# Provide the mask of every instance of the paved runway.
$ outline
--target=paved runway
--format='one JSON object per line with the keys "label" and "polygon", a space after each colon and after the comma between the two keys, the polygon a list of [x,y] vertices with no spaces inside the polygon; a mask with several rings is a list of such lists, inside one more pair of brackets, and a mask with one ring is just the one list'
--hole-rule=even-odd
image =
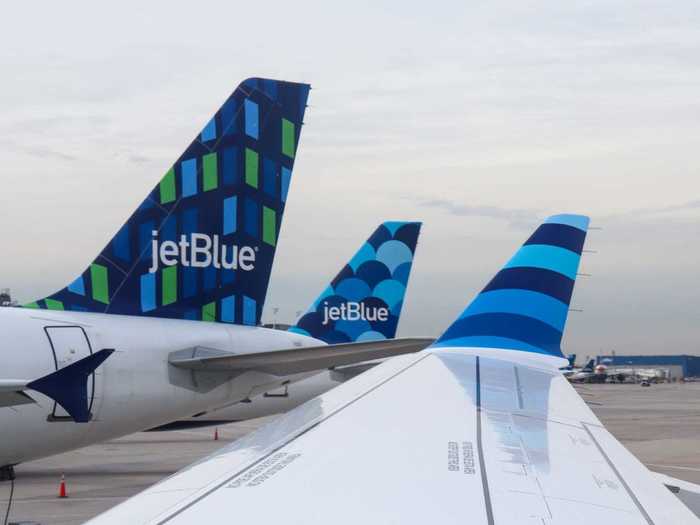
{"label": "paved runway", "polygon": [[700,383],[660,384],[645,388],[635,385],[587,385],[576,388],[589,403],[591,408],[613,434],[633,453],[653,470],[700,485]]}
{"label": "paved runway", "polygon": [[[259,426],[264,420],[223,426],[219,429],[220,441],[213,441],[213,428],[161,433],[140,433],[99,445],[18,466],[14,501],[9,521],[29,520],[46,525],[59,525],[79,524],[138,492],[171,473]],[[652,469],[691,482],[700,483],[700,383],[657,385],[645,389],[637,385],[584,385],[577,388],[611,432]],[[3,517],[9,492],[9,483],[1,483],[0,488],[0,524]],[[69,499],[56,499],[61,473],[66,475]]]}

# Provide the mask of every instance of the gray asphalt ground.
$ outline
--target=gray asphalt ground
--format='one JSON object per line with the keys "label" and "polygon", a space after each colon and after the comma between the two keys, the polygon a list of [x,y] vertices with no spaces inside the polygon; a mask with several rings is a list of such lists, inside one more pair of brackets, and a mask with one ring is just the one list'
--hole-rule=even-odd
{"label": "gray asphalt ground", "polygon": [[[213,441],[214,428],[158,433],[140,433],[72,452],[18,466],[14,500],[10,515],[10,522],[31,521],[47,525],[79,524],[135,494],[162,478],[258,427],[265,419],[219,427],[220,441]],[[655,385],[647,389],[636,385],[585,385],[576,387],[611,432],[652,469],[691,482],[700,483],[700,383]],[[10,483],[1,483],[0,488],[0,525],[5,512]],[[69,497],[65,500],[56,498],[61,474],[65,474]]]}

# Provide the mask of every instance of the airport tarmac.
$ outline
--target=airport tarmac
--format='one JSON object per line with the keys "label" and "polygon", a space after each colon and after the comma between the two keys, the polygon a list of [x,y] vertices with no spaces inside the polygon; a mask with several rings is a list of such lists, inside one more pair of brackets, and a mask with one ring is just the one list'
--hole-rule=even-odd
{"label": "airport tarmac", "polygon": [[[69,525],[82,523],[177,470],[256,428],[267,420],[263,419],[219,427],[219,441],[213,440],[214,428],[208,428],[180,431],[139,433],[91,447],[18,466],[14,498],[10,514],[10,522],[28,521],[48,525]],[[653,385],[647,389],[636,385],[581,385],[576,388],[612,433],[653,470],[700,484],[700,383]],[[0,524],[4,516],[10,489],[10,483],[0,483]],[[69,498],[57,499],[61,474],[65,474]]]}

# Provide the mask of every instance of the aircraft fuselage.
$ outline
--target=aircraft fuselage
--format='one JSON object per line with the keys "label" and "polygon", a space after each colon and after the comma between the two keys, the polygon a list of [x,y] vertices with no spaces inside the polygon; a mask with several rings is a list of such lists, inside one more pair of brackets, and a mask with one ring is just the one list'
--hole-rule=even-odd
{"label": "aircraft fuselage", "polygon": [[194,321],[18,308],[1,308],[0,313],[0,366],[3,378],[32,380],[46,375],[103,348],[115,348],[114,354],[98,368],[88,385],[88,396],[92,418],[88,423],[76,423],[51,399],[35,391],[27,391],[36,403],[0,408],[0,466],[15,464],[66,451],[154,427],[251,397],[308,376],[304,374],[282,377],[251,371],[241,373],[197,372],[177,368],[167,363],[170,353],[197,347],[202,347],[238,353],[249,353],[325,344],[304,335],[270,329]]}

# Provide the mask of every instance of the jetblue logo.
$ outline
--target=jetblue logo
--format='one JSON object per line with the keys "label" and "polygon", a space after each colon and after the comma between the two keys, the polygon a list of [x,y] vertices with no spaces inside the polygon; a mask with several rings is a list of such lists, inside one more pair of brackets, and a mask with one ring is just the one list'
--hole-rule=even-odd
{"label": "jetblue logo", "polygon": [[331,321],[337,321],[341,320],[352,321],[364,320],[365,321],[387,321],[389,317],[389,309],[385,307],[368,307],[363,303],[351,302],[347,302],[337,306],[329,306],[327,302],[324,302],[324,316],[323,325],[327,325]]}
{"label": "jetblue logo", "polygon": [[255,268],[256,250],[248,245],[240,247],[236,245],[230,246],[221,244],[218,235],[210,236],[198,233],[193,233],[188,236],[184,234],[180,236],[179,242],[169,241],[159,242],[158,231],[152,231],[152,262],[148,272],[153,273],[157,271],[160,265],[167,266],[180,265],[186,267],[208,267],[212,265],[218,269],[251,271]]}

